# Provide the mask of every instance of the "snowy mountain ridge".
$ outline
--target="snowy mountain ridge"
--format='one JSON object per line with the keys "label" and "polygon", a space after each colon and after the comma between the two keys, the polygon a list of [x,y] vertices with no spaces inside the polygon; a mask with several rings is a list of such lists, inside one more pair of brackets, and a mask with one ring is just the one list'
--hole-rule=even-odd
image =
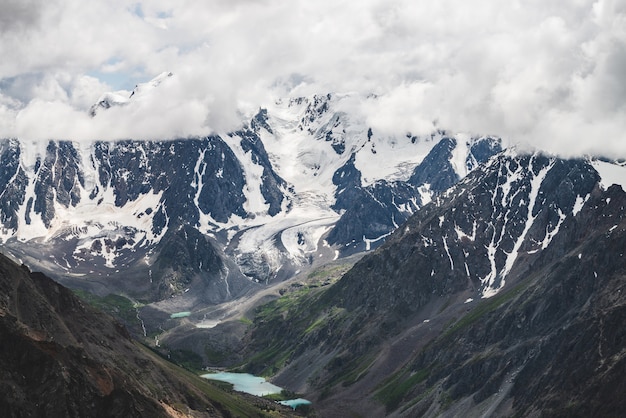
{"label": "snowy mountain ridge", "polygon": [[[363,100],[378,100],[375,96],[364,98],[348,94],[328,94],[278,100],[261,110],[237,131],[204,137],[164,141],[73,142],[69,141],[28,142],[15,139],[1,141],[0,150],[0,241],[17,257],[58,276],[106,277],[105,288],[130,271],[140,284],[128,284],[134,293],[150,292],[152,300],[183,291],[193,285],[203,289],[213,286],[217,300],[233,297],[234,290],[244,291],[252,285],[288,278],[298,271],[332,259],[376,248],[413,214],[483,164],[495,164],[489,159],[503,150],[502,139],[487,136],[475,137],[438,130],[423,138],[408,133],[398,136],[383,135],[367,125],[357,106]],[[511,268],[523,239],[505,251],[509,254],[503,270],[495,254],[502,236],[493,232],[487,258],[496,264],[483,279],[496,292],[498,277]],[[503,182],[501,202],[506,206],[518,201],[518,194],[508,196],[513,183],[535,179],[527,186],[536,193],[545,172],[513,171],[500,173]],[[164,73],[150,82],[138,85],[128,100],[148,100],[172,74]],[[626,178],[618,173],[625,167],[595,160],[594,166],[614,178]],[[170,254],[181,266],[159,263],[164,254]],[[529,229],[534,221],[533,207],[523,223]],[[534,202],[537,196],[529,195],[524,202]],[[98,112],[108,109],[98,101]],[[196,254],[199,243],[205,252]],[[511,148],[506,155],[518,155]]]}
{"label": "snowy mountain ridge", "polygon": [[[328,95],[279,101],[261,111],[238,131],[209,137],[164,141],[72,142],[68,141],[26,142],[15,139],[2,141],[0,178],[2,207],[0,239],[13,254],[58,275],[113,277],[128,269],[153,280],[152,266],[162,252],[161,243],[178,233],[185,224],[194,228],[224,260],[233,260],[234,265],[219,267],[209,274],[206,260],[190,267],[193,276],[218,275],[225,295],[229,277],[242,284],[244,275],[258,282],[285,278],[307,265],[380,245],[386,236],[433,196],[448,187],[478,163],[474,153],[484,160],[501,149],[499,138],[459,138],[458,142],[442,130],[422,139],[408,134],[399,138],[379,136],[348,112],[354,97]],[[184,290],[187,285],[178,283],[181,272],[170,272],[160,295]],[[137,88],[135,96],[148,93],[171,75],[165,74],[158,80]],[[368,209],[376,218],[369,219],[364,213],[354,217],[355,203]],[[425,160],[431,168],[424,167],[416,178],[415,169]],[[446,171],[444,186],[431,188]],[[44,260],[37,256],[37,251],[49,254]],[[143,288],[155,285],[150,280]]]}
{"label": "snowy mountain ridge", "polygon": [[[308,293],[293,287],[290,293],[258,310],[254,327],[246,332],[247,372],[271,371],[276,382],[291,385],[319,402],[321,415],[340,416],[359,414],[370,416],[484,416],[487,410],[495,416],[551,414],[585,416],[606,405],[607,416],[620,409],[605,392],[620,385],[606,384],[609,373],[613,375],[611,382],[622,382],[624,340],[619,338],[624,310],[625,261],[622,253],[626,239],[626,192],[596,171],[597,162],[580,159],[565,160],[553,156],[507,150],[496,155],[409,218],[378,249],[363,256],[333,284],[317,287],[312,279]],[[579,412],[573,414],[572,389],[591,400],[579,402]],[[562,382],[574,382],[565,389]]]}
{"label": "snowy mountain ridge", "polygon": [[125,91],[107,92],[101,95],[95,104],[90,107],[89,112],[90,116],[95,117],[100,111],[108,109],[115,106],[124,106],[132,101],[149,99],[150,93],[168,78],[173,76],[173,73],[169,72],[164,72],[148,82],[137,84],[132,92]]}

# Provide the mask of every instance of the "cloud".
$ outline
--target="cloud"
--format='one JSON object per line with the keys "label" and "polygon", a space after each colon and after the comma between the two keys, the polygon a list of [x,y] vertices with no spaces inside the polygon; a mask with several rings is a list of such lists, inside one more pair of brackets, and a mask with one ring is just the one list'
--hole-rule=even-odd
{"label": "cloud", "polygon": [[[12,131],[19,136],[56,135],[67,138],[151,138],[193,135],[236,128],[241,122],[241,113],[258,108],[277,96],[333,92],[376,93],[380,100],[363,102],[359,108],[368,124],[387,134],[427,133],[438,120],[438,126],[455,131],[499,135],[563,154],[598,153],[626,156],[625,125],[626,88],[623,79],[626,68],[626,0],[529,0],[524,2],[387,0],[341,1],[335,0],[305,1],[255,0],[201,2],[190,0],[173,3],[165,0],[92,2],[57,0],[48,2],[8,2],[6,22],[0,43],[0,93],[12,101],[11,107],[0,102],[0,133]],[[153,103],[144,102],[109,112],[111,116],[85,119],[86,110],[104,90],[131,89],[133,85],[106,85],[107,80],[148,80],[164,70],[176,73]]]}
{"label": "cloud", "polygon": [[40,0],[4,0],[2,3],[2,12],[0,15],[0,33],[6,33],[19,31],[38,25],[40,16],[40,11],[44,2]]}
{"label": "cloud", "polygon": [[16,131],[15,122],[20,103],[11,97],[5,95],[4,96],[0,90],[0,138],[16,137]]}
{"label": "cloud", "polygon": [[[114,106],[104,111],[100,111],[93,119],[84,109],[77,109],[72,100],[56,101],[34,99],[17,115],[15,128],[19,137],[31,141],[43,139],[100,140],[136,139],[141,140],[168,139],[206,134],[214,129],[207,124],[207,110],[211,104],[190,95],[181,96],[181,91],[186,91],[185,87],[180,85],[180,79],[173,77],[164,81],[158,88],[139,93],[124,105]],[[82,80],[78,83],[88,93],[92,92],[92,80]],[[130,96],[129,92],[121,92],[126,97]]]}

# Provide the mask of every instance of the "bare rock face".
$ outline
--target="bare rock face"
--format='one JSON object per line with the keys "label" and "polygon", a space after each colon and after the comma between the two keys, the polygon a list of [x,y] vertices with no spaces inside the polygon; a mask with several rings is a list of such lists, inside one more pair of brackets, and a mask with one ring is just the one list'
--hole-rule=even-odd
{"label": "bare rock face", "polygon": [[[198,254],[187,254],[176,262],[187,267],[174,274],[159,266],[165,263],[157,256],[170,254],[172,240],[180,240],[179,232],[186,228],[193,237],[185,245],[196,243],[200,216],[207,216],[215,222],[225,222],[232,216],[246,217],[244,189],[245,177],[240,163],[229,146],[219,136],[175,141],[139,141],[95,142],[86,149],[79,150],[77,143],[65,141],[49,141],[42,152],[40,144],[35,144],[33,166],[23,167],[26,160],[22,159],[25,145],[16,140],[0,140],[0,220],[4,243],[27,264],[50,273],[66,284],[101,292],[96,281],[108,287],[104,292],[126,292],[146,300],[158,300],[180,291],[190,281],[200,275],[210,288],[217,288],[217,293],[209,296],[212,301],[222,300],[226,290],[218,286],[223,280],[220,266],[224,263],[221,245],[216,239],[204,238]],[[263,189],[272,208],[280,207],[283,196],[281,179],[267,166]],[[59,213],[85,213],[85,220],[69,226]],[[251,151],[261,165],[269,163],[261,144]],[[14,237],[18,228],[32,228],[37,239]],[[246,282],[241,274],[232,274],[233,288]],[[67,279],[72,276],[89,276],[85,281]],[[152,254],[158,254],[154,261],[147,262]],[[210,263],[195,262],[208,257]],[[109,218],[107,213],[119,214]],[[45,259],[56,260],[49,264]]]}
{"label": "bare rock face", "polygon": [[[333,183],[337,186],[335,210],[344,212],[327,236],[328,243],[336,245],[342,256],[373,249],[383,244],[388,236],[428,202],[424,200],[424,195],[429,199],[442,193],[461,180],[461,174],[466,173],[487,162],[489,158],[502,151],[501,139],[489,137],[475,138],[463,143],[454,138],[445,137],[433,147],[420,164],[415,167],[408,181],[392,181],[380,180],[368,186],[362,186],[361,174],[355,166],[355,154],[333,175]],[[465,154],[462,161],[454,161],[453,152]],[[454,167],[458,163],[462,167]]]}
{"label": "bare rock face", "polygon": [[572,217],[576,201],[590,195],[599,180],[598,174],[586,162],[579,160],[567,161],[540,156],[513,157],[502,155],[491,161],[489,166],[468,176],[463,182],[447,191],[435,204],[425,207],[409,220],[392,236],[381,250],[359,263],[342,281],[339,288],[352,296],[343,303],[349,309],[365,306],[391,308],[405,314],[417,311],[435,295],[442,296],[470,288],[477,297],[494,295],[507,281],[516,279],[516,267],[524,268],[548,248],[568,217]]}

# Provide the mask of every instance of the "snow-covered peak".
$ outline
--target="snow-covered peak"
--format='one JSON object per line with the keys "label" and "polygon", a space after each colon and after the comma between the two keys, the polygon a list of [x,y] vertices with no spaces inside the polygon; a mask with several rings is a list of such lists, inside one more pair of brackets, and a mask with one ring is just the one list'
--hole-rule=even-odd
{"label": "snow-covered peak", "polygon": [[144,94],[152,90],[162,84],[164,81],[173,76],[173,72],[163,72],[156,77],[149,81],[145,83],[141,83],[136,85],[129,97],[130,98]]}
{"label": "snow-covered peak", "polygon": [[99,111],[108,109],[114,106],[121,106],[126,105],[129,101],[129,95],[127,91],[119,91],[115,92],[107,92],[101,95],[97,102],[90,107],[89,113],[92,117],[96,116]]}
{"label": "snow-covered peak", "polygon": [[466,134],[456,134],[457,146],[453,149],[450,163],[460,179],[464,178],[466,175],[480,164],[486,162],[489,157],[499,152],[503,149],[502,138],[490,136],[472,137]]}
{"label": "snow-covered peak", "polygon": [[141,83],[136,85],[132,92],[124,90],[113,92],[109,92],[103,93],[95,104],[91,106],[89,112],[90,116],[94,117],[101,111],[113,107],[126,105],[139,98],[148,96],[150,92],[156,88],[169,78],[173,76],[173,73],[169,72],[164,72],[146,83]]}
{"label": "snow-covered peak", "polygon": [[316,187],[333,188],[332,178],[335,171],[344,165],[354,155],[354,164],[362,174],[362,181],[365,186],[382,179],[391,180],[408,179],[412,170],[441,138],[441,132],[422,138],[405,133],[395,136],[378,132],[370,126],[360,104],[365,100],[376,100],[349,93],[339,94],[328,94],[277,100],[273,105],[268,107],[269,123],[274,131],[273,135],[268,134],[263,136],[263,141],[270,154],[277,162],[277,169],[281,176],[295,185],[297,191],[301,186],[308,188],[308,183]]}

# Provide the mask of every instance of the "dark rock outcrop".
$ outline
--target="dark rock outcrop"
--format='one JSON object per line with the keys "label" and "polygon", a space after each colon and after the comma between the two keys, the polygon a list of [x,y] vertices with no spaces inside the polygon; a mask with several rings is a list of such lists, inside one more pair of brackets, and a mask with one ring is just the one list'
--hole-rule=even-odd
{"label": "dark rock outcrop", "polygon": [[[466,143],[459,144],[456,138],[445,137],[435,145],[420,164],[415,167],[408,181],[391,181],[380,180],[368,186],[362,186],[361,173],[355,168],[355,154],[333,175],[333,183],[337,186],[336,199],[333,209],[340,211],[345,211],[327,236],[327,242],[338,247],[342,256],[377,248],[386,241],[387,236],[427,202],[423,201],[423,193],[429,197],[439,195],[457,183],[461,178],[456,169],[469,172],[502,150],[500,139],[488,137],[472,139]],[[457,147],[461,147],[460,153],[467,154],[463,162],[464,167],[458,168],[453,167],[453,152]]]}
{"label": "dark rock outcrop", "polygon": [[[95,280],[94,274],[107,277],[108,292],[127,293],[143,299],[167,298],[199,277],[206,285],[201,291],[213,302],[241,290],[244,281],[236,268],[232,268],[233,287],[227,288],[220,266],[227,263],[217,237],[202,239],[202,253],[194,254],[188,252],[173,265],[160,269],[159,254],[167,255],[173,239],[181,229],[188,232],[180,239],[199,234],[201,218],[216,222],[226,222],[234,215],[244,218],[250,216],[245,208],[247,181],[243,165],[229,145],[219,136],[168,141],[128,141],[108,142],[98,141],[79,151],[76,143],[67,141],[48,141],[43,155],[37,158],[28,176],[22,169],[20,141],[0,140],[0,213],[4,234],[8,236],[21,225],[35,225],[41,235],[40,220],[44,228],[50,228],[59,207],[72,211],[79,203],[93,205],[100,210],[112,200],[116,208],[130,208],[126,211],[118,211],[124,218],[149,219],[146,230],[124,224],[127,219],[111,220],[91,219],[80,229],[60,228],[53,237],[43,242],[23,242],[10,238],[11,251],[30,265],[47,271],[66,284],[101,292],[99,286],[86,277],[82,285],[67,276],[69,269],[78,274],[86,273]],[[242,132],[241,145],[250,159],[249,164],[261,165],[264,169],[260,187],[269,205],[268,212],[273,215],[282,210],[287,185],[273,170],[257,131],[248,129]],[[152,206],[138,211],[132,207],[146,197],[156,202]],[[198,261],[211,252],[223,260],[204,264]],[[157,253],[154,269],[143,261]],[[39,144],[22,145],[34,147],[27,152],[40,153]],[[39,256],[43,252],[56,263],[47,263]],[[261,113],[255,120],[255,127],[263,126]],[[84,237],[87,227],[95,228],[89,237]],[[195,239],[182,245],[188,247],[199,241]]]}
{"label": "dark rock outcrop", "polygon": [[[4,185],[0,193],[0,223],[6,228],[15,230],[18,226],[18,213],[20,206],[24,203],[25,195],[25,189],[28,182],[26,175],[20,166],[20,153],[19,142],[16,140],[8,140],[4,141],[0,141],[0,184]],[[30,222],[27,217],[26,222]]]}

